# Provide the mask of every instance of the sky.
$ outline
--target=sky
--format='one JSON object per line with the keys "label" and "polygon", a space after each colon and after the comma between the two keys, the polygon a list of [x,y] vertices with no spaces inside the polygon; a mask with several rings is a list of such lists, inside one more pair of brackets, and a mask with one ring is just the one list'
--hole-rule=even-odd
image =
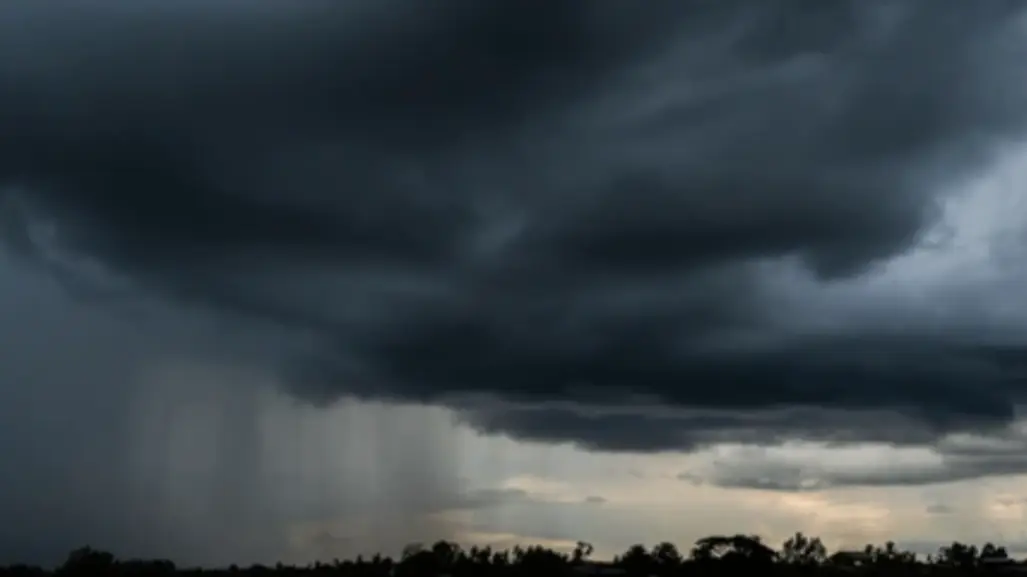
{"label": "sky", "polygon": [[54,563],[86,543],[124,557],[164,557],[199,566],[339,558],[446,538],[470,545],[593,543],[599,557],[668,539],[684,547],[710,533],[758,533],[775,545],[797,530],[820,536],[831,549],[891,541],[925,554],[950,541],[997,542],[1027,556],[1027,421],[1027,309],[1018,289],[1027,278],[1027,76],[1027,6],[1007,0],[757,1],[494,0],[489,2],[386,0],[8,0],[0,4],[0,352],[0,519],[0,562]]}

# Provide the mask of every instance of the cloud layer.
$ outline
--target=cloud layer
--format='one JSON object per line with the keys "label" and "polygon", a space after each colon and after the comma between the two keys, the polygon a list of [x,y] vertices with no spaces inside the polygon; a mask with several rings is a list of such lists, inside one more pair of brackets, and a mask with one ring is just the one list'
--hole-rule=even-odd
{"label": "cloud layer", "polygon": [[[1014,274],[916,295],[888,279],[917,282],[915,251],[950,253],[954,202],[1024,130],[1021,8],[1013,3],[824,1],[813,11],[804,3],[666,1],[627,8],[618,0],[450,2],[430,10],[402,2],[103,2],[56,7],[8,1],[0,11],[0,171],[8,247],[97,294],[153,296],[261,325],[272,343],[250,362],[272,361],[297,396],[321,403],[347,396],[447,404],[480,430],[604,449],[685,449],[722,440],[766,441],[787,438],[926,443],[952,432],[1000,427],[1011,420],[1023,390],[1016,370],[1024,335],[978,303]],[[1003,236],[1007,256],[1019,244]]]}

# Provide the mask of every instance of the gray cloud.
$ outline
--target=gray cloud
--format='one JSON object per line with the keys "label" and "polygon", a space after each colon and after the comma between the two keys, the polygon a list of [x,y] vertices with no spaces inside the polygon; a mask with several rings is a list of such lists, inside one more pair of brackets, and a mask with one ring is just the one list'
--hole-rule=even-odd
{"label": "gray cloud", "polygon": [[[469,407],[460,418],[463,423],[482,432],[493,434],[506,433],[528,440],[556,443],[571,439],[587,449],[633,452],[689,450],[727,442],[763,446],[776,445],[792,439],[801,439],[837,445],[865,442],[877,442],[908,446],[931,444],[944,437],[948,428],[971,429],[983,434],[1002,434],[1004,421],[988,414],[932,414],[929,407],[908,406],[905,413],[892,410],[858,410],[826,407],[794,407],[750,410],[728,409],[707,410],[661,406],[643,402],[627,403],[619,407],[578,402],[524,403],[489,402],[478,400],[456,405]],[[954,447],[953,451],[966,450]]]}
{"label": "gray cloud", "polygon": [[928,506],[925,510],[928,514],[933,515],[947,515],[951,514],[956,511],[952,506],[942,503],[936,503]]}
{"label": "gray cloud", "polygon": [[[814,491],[842,487],[869,487],[940,484],[984,477],[1011,475],[1027,473],[1027,460],[1023,455],[1024,440],[1022,433],[1010,435],[1007,431],[1004,442],[999,436],[971,438],[947,438],[928,453],[890,459],[883,462],[852,456],[848,463],[828,462],[751,446],[714,460],[711,467],[703,471],[687,471],[677,476],[680,480],[696,484],[708,483],[727,488],[751,488],[779,491]],[[929,512],[937,514],[946,512],[942,508],[929,507]]]}
{"label": "gray cloud", "polygon": [[692,472],[682,472],[677,475],[677,479],[683,481],[687,482],[695,486],[700,486],[704,484],[705,480],[703,476]]}
{"label": "gray cloud", "polygon": [[532,497],[528,492],[522,489],[508,489],[480,489],[470,492],[465,498],[463,504],[468,507],[477,508],[514,503],[530,501]]}
{"label": "gray cloud", "polygon": [[1023,357],[1022,338],[999,333],[992,318],[976,318],[975,295],[962,295],[945,314],[885,307],[857,315],[814,293],[851,282],[911,249],[940,218],[952,184],[972,175],[1024,127],[1020,7],[1012,3],[824,1],[813,11],[803,3],[669,1],[628,9],[619,0],[456,3],[428,11],[413,3],[128,2],[111,0],[63,10],[23,0],[0,7],[0,164],[7,245],[14,253],[68,277],[184,305],[227,322],[257,324],[269,337],[246,351],[251,364],[273,363],[296,396],[323,404],[345,397],[447,404],[478,430],[614,450],[687,449],[724,440],[811,438],[839,443],[871,440],[927,444],[953,431],[994,429],[1010,421],[1023,387],[1006,359]]}

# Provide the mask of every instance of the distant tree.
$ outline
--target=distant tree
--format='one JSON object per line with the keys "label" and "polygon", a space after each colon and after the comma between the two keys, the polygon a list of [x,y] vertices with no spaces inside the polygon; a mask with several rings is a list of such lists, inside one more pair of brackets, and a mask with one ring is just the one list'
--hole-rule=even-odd
{"label": "distant tree", "polygon": [[753,535],[743,535],[739,534],[732,536],[712,536],[701,539],[696,542],[692,550],[692,557],[697,561],[723,560],[728,561],[742,561],[761,564],[772,562],[777,556],[776,552],[762,543],[760,537]]}
{"label": "distant tree", "polygon": [[572,553],[572,561],[576,564],[586,560],[593,554],[594,548],[591,544],[583,541],[578,541]]}
{"label": "distant tree", "polygon": [[983,561],[984,560],[996,561],[1000,560],[1004,561],[1009,559],[1006,549],[1002,546],[997,546],[989,542],[982,546],[979,555],[979,560]]}
{"label": "distant tree", "polygon": [[403,549],[400,562],[396,568],[396,573],[397,577],[418,577],[436,573],[439,569],[439,552],[444,556],[446,552],[444,547],[440,547],[440,551],[436,551],[434,547],[431,549],[425,549],[423,545],[419,543],[414,543],[408,545]]}
{"label": "distant tree", "polygon": [[485,566],[491,563],[493,552],[491,546],[480,547],[476,546],[472,546],[467,553],[468,560],[476,566]]}
{"label": "distant tree", "polygon": [[978,557],[978,551],[976,546],[955,541],[948,545],[940,548],[935,559],[937,563],[957,567],[970,567],[976,564]]}
{"label": "distant tree", "polygon": [[115,557],[112,553],[96,550],[88,546],[84,546],[69,553],[65,561],[57,571],[58,574],[73,575],[96,575],[109,572],[115,563]]}
{"label": "distant tree", "polygon": [[824,563],[827,558],[827,551],[820,538],[815,537],[811,538],[798,531],[795,535],[789,538],[783,543],[781,551],[779,555],[779,560],[785,563],[803,565],[818,565]]}
{"label": "distant tree", "polygon": [[458,559],[462,554],[462,550],[458,544],[443,540],[441,540],[432,545],[431,552],[435,560],[435,566],[441,571],[449,571],[456,563]]}
{"label": "distant tree", "polygon": [[570,559],[565,555],[544,547],[536,545],[523,548],[515,548],[515,562],[525,571],[531,574],[546,575],[553,575],[563,573],[569,566]]}
{"label": "distant tree", "polygon": [[673,543],[667,542],[662,542],[652,547],[651,556],[657,566],[666,570],[675,569],[681,564],[683,560],[682,556],[677,547]]}
{"label": "distant tree", "polygon": [[916,562],[915,553],[907,551],[900,550],[893,541],[887,541],[883,547],[869,544],[866,546],[865,551],[875,565],[893,566],[896,565],[908,565]]}
{"label": "distant tree", "polygon": [[628,548],[628,550],[615,559],[615,564],[622,568],[630,574],[635,575],[649,575],[652,571],[654,563],[652,557],[643,544],[635,544]]}

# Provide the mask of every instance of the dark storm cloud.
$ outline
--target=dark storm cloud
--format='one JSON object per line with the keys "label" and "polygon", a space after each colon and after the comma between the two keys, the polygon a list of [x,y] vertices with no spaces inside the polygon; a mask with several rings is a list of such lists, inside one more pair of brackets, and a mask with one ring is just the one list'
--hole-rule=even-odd
{"label": "dark storm cloud", "polygon": [[[931,439],[942,433],[1011,419],[1018,384],[987,354],[988,334],[912,330],[897,337],[843,327],[829,335],[794,337],[788,324],[811,311],[781,306],[789,288],[769,281],[775,262],[794,257],[823,283],[843,281],[909,249],[937,217],[945,184],[970,174],[992,150],[1024,127],[1017,4],[1009,2],[787,2],[650,2],[629,7],[618,0],[443,2],[428,9],[415,2],[105,2],[84,5],[5,2],[0,11],[0,184],[9,196],[6,238],[25,255],[98,267],[139,290],[273,324],[316,344],[301,358],[284,358],[295,393],[325,402],[345,395],[448,403],[479,429],[615,449],[685,448],[723,438],[800,435],[839,440]],[[668,419],[645,414],[592,416],[495,407],[571,399],[600,405],[628,405],[635,399],[714,412],[722,416]],[[768,417],[790,407],[814,415],[821,408],[853,418],[797,424]],[[891,412],[896,427],[866,427],[865,415]],[[465,401],[484,393],[500,403]]]}
{"label": "dark storm cloud", "polygon": [[485,433],[507,433],[526,440],[557,443],[570,439],[588,449],[635,452],[693,449],[725,442],[737,442],[760,446],[776,445],[794,438],[839,445],[863,442],[877,442],[908,446],[924,445],[934,442],[951,430],[974,430],[983,433],[1001,434],[1005,413],[951,412],[911,404],[862,409],[833,407],[828,402],[814,407],[764,408],[746,407],[740,402],[729,408],[706,410],[670,408],[641,403],[618,406],[590,405],[578,402],[531,404],[491,403],[482,402],[463,406],[467,409],[461,418],[463,423]]}

